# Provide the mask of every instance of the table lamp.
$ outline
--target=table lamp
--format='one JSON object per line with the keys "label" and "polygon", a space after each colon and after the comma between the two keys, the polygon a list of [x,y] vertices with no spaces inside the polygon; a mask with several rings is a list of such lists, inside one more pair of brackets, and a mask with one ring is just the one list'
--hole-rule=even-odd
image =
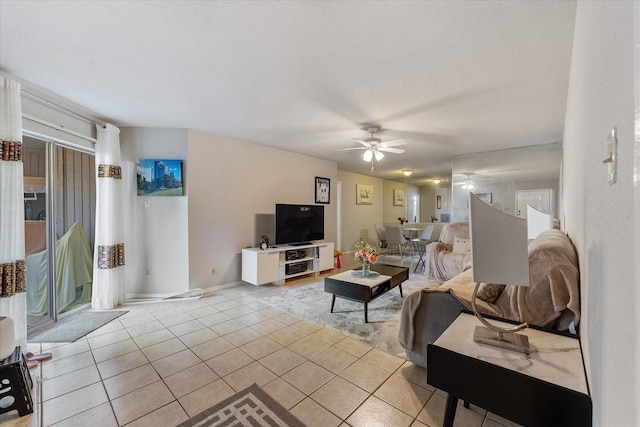
{"label": "table lamp", "polygon": [[471,192],[469,194],[471,250],[473,281],[476,282],[471,301],[472,309],[475,315],[484,326],[477,326],[474,333],[474,341],[509,349],[529,354],[529,347],[528,338],[524,335],[514,333],[527,327],[527,322],[510,328],[503,328],[489,323],[478,311],[476,305],[476,299],[481,283],[529,286],[529,272],[527,226],[526,220],[514,217],[491,207]]}

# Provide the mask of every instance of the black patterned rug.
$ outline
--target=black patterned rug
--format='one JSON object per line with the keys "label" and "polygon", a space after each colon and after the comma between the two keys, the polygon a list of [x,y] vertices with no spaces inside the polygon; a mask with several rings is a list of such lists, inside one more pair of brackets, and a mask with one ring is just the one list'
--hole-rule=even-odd
{"label": "black patterned rug", "polygon": [[306,427],[303,423],[290,413],[254,383],[254,384],[206,410],[182,423],[178,427],[220,427],[224,426],[271,427]]}

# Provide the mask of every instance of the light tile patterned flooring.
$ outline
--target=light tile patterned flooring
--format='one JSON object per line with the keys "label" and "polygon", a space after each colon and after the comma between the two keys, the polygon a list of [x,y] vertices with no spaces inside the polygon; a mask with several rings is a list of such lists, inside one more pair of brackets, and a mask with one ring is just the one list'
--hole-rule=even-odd
{"label": "light tile patterned flooring", "polygon": [[[37,375],[42,378],[43,426],[74,426],[110,427],[174,426],[255,382],[310,427],[352,426],[357,427],[441,426],[446,394],[427,385],[425,369],[408,361],[261,303],[260,295],[266,288],[240,285],[220,290],[198,300],[130,305],[123,307],[128,313],[74,343],[56,344],[28,344],[29,352],[51,351],[55,357],[31,371],[35,383]],[[510,422],[473,406],[469,410],[459,405],[454,426],[485,427],[513,426]],[[0,415],[1,426],[37,426],[39,407],[34,415],[19,418],[15,412]],[[296,285],[304,286],[304,279]]]}

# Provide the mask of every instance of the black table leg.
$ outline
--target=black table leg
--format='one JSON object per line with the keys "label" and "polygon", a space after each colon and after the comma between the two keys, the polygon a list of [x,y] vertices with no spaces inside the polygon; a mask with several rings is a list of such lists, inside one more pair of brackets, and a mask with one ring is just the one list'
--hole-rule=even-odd
{"label": "black table leg", "polygon": [[336,295],[334,294],[332,294],[332,299],[330,313],[333,313],[335,301],[336,299]]}
{"label": "black table leg", "polygon": [[458,397],[448,393],[445,409],[444,419],[443,423],[443,427],[453,427]]}
{"label": "black table leg", "polygon": [[402,285],[400,284],[398,285],[401,298],[403,298],[402,287]]}
{"label": "black table leg", "polygon": [[368,323],[368,304],[365,300],[364,305],[364,313],[365,323]]}

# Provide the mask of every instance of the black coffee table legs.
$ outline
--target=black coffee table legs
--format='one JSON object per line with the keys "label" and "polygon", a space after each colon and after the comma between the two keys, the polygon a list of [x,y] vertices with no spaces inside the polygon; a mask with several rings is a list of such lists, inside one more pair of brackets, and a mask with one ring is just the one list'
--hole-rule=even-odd
{"label": "black coffee table legs", "polygon": [[[363,302],[364,306],[364,315],[365,323],[368,323],[368,304],[367,302]],[[332,299],[330,313],[333,313],[336,297],[336,294],[332,294]]]}
{"label": "black coffee table legs", "polygon": [[[364,305],[364,315],[365,323],[368,323],[368,302],[364,301],[362,301]],[[331,305],[330,313],[333,313],[334,308],[336,299],[336,294],[332,294],[332,298]],[[402,286],[400,283],[398,286],[401,298],[403,298]]]}
{"label": "black coffee table legs", "polygon": [[446,402],[444,418],[443,423],[443,427],[452,427],[454,422],[458,397],[453,395],[449,393]]}

